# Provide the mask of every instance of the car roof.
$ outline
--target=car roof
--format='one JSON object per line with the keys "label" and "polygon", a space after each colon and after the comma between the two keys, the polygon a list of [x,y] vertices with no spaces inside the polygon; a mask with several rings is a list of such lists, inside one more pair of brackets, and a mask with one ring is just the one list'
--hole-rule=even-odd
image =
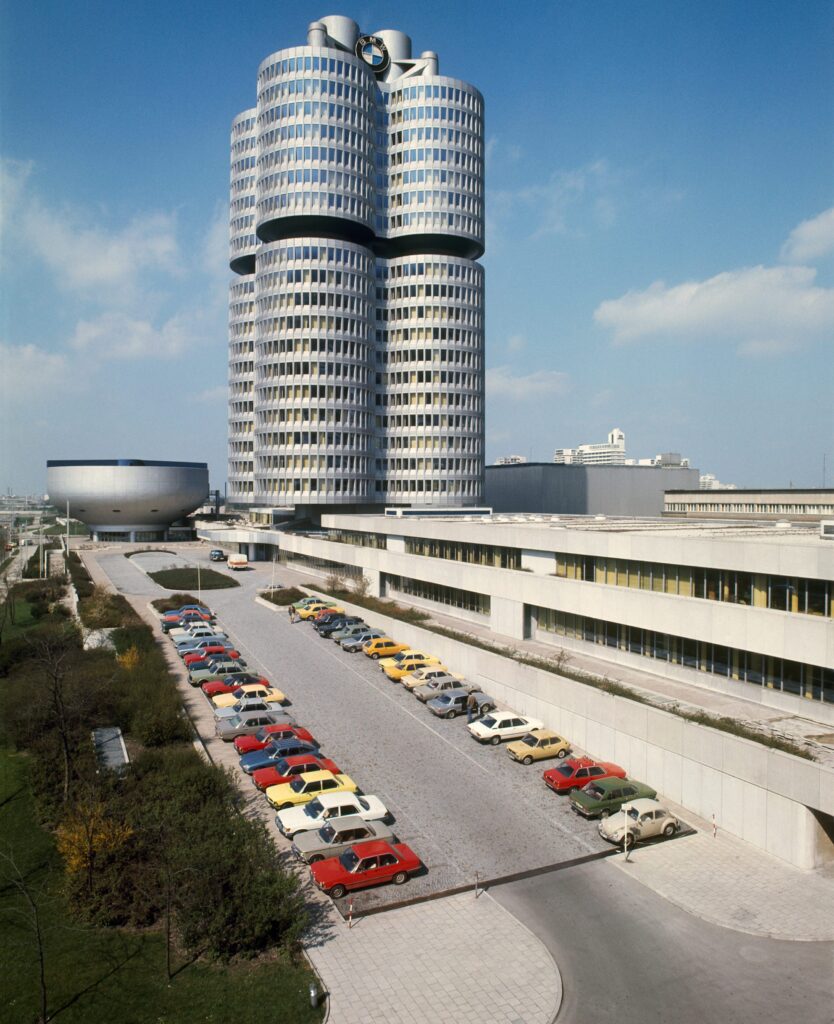
{"label": "car roof", "polygon": [[623,809],[634,809],[639,813],[651,810],[666,809],[659,801],[649,798],[638,798],[623,805]]}
{"label": "car roof", "polygon": [[538,739],[549,738],[554,738],[561,739],[562,737],[554,731],[546,729],[537,729],[531,730],[531,734]]}
{"label": "car roof", "polygon": [[315,781],[337,777],[333,773],[327,770],[317,770],[309,772],[302,773],[299,777],[306,781]]}
{"label": "car roof", "polygon": [[351,848],[354,853],[361,857],[376,856],[392,852],[392,847],[389,842],[382,840],[370,840],[354,844]]}
{"label": "car roof", "polygon": [[358,802],[358,795],[354,793],[349,793],[344,792],[340,793],[319,794],[318,799],[325,809],[343,805],[348,802]]}
{"label": "car roof", "polygon": [[358,814],[351,815],[344,815],[336,819],[333,819],[330,823],[342,829],[346,829],[363,827],[369,824]]}

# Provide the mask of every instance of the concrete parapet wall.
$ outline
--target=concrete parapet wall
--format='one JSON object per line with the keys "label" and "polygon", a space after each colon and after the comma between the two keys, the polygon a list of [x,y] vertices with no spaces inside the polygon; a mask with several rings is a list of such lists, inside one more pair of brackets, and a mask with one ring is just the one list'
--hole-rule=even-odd
{"label": "concrete parapet wall", "polygon": [[523,714],[534,716],[593,756],[621,764],[631,776],[654,786],[658,792],[708,821],[714,816],[717,826],[795,866],[808,870],[834,859],[834,848],[810,809],[834,816],[834,771],[822,765],[681,718],[669,712],[605,692],[554,673],[547,672],[341,600],[347,611],[369,618],[372,624],[414,647],[430,650],[454,671],[481,685],[492,697]]}

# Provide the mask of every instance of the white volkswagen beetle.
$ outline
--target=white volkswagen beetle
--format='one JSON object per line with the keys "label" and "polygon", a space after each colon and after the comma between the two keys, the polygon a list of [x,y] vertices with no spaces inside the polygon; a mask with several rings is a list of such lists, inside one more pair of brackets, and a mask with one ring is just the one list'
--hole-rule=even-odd
{"label": "white volkswagen beetle", "polygon": [[[598,829],[600,835],[604,840],[622,846],[625,842],[630,848],[637,842],[660,835],[670,837],[680,829],[680,821],[656,800],[647,798],[642,798],[624,804],[621,810],[600,821]],[[626,828],[628,836],[626,841]]]}

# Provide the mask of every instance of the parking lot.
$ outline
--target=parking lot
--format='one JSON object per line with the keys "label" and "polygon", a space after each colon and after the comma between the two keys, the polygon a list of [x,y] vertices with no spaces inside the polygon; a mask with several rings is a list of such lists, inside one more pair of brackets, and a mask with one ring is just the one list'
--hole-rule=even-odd
{"label": "parking lot", "polygon": [[[504,746],[482,746],[469,735],[464,717],[452,721],[438,720],[399,684],[388,681],[376,663],[361,654],[346,654],[332,641],[320,638],[309,623],[290,623],[285,609],[272,610],[255,602],[256,590],[271,582],[271,567],[262,566],[235,574],[240,588],[210,591],[203,595],[253,670],[259,670],[290,697],[289,713],[316,736],[324,752],[367,793],[378,796],[395,816],[394,833],[419,855],[429,870],[402,888],[389,886],[364,891],[355,898],[356,906],[367,907],[476,882],[547,866],[611,848],[598,837],[595,823],[579,818],[569,809],[568,800],[546,789],[540,773],[558,762],[546,761],[526,767],[511,761]],[[167,554],[141,554],[129,560],[114,552],[98,559],[118,589],[150,598],[164,594],[137,566],[151,572],[180,561]],[[214,739],[211,708],[198,689],[187,700],[213,758],[231,766],[238,763],[232,747]],[[187,556],[208,565],[207,552],[194,549]],[[278,843],[289,845],[275,830]]]}

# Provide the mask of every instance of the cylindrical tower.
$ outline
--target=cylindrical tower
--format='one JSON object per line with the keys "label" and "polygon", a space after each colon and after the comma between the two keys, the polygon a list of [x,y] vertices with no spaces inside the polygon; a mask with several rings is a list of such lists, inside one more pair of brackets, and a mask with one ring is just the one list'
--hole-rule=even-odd
{"label": "cylindrical tower", "polygon": [[478,260],[484,250],[483,159],[483,97],[466,82],[438,75],[438,55],[429,50],[414,58],[409,36],[392,28],[365,35],[350,18],[327,16],[309,25],[307,45],[274,52],[259,67],[257,105],[234,120],[232,135],[231,266],[241,276],[230,297],[230,496],[232,500],[287,505],[476,504],[482,501],[484,449],[484,284]]}

